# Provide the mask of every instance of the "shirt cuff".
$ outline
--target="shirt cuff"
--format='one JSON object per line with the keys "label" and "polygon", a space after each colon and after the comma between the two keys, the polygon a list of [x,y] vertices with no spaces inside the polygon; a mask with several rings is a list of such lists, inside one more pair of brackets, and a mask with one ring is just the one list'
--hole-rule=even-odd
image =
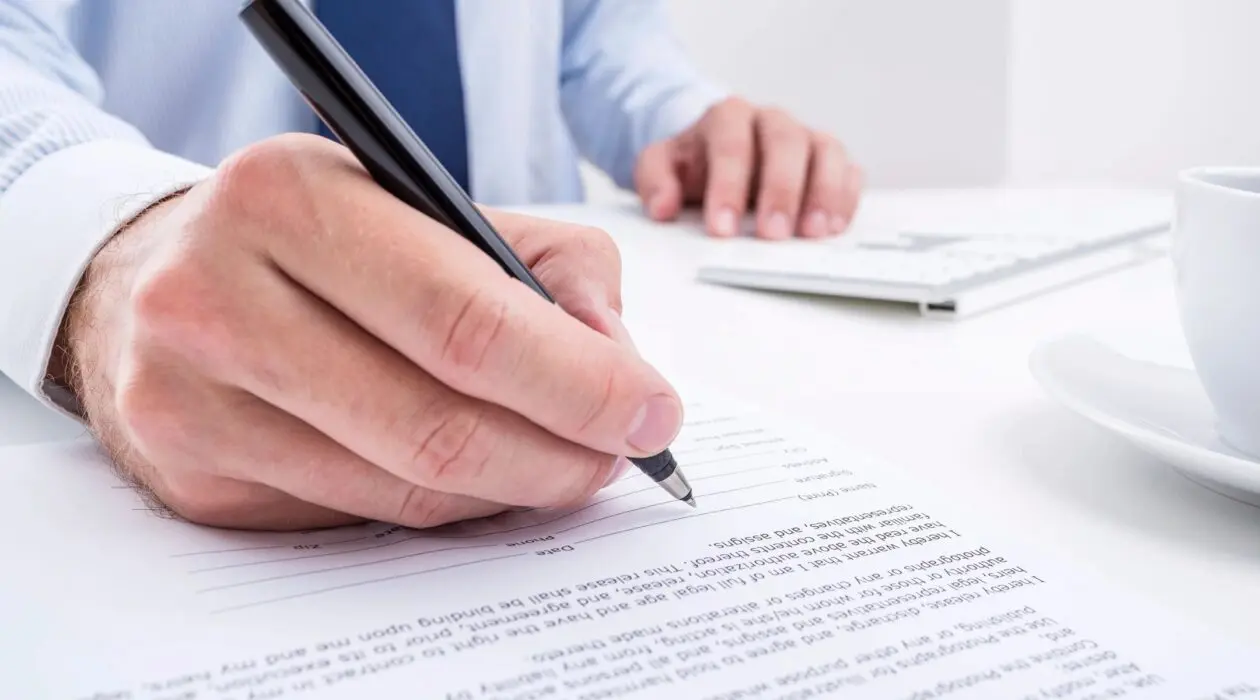
{"label": "shirt cuff", "polygon": [[39,159],[0,196],[0,243],[5,249],[0,258],[0,373],[5,374],[43,404],[74,419],[82,419],[68,390],[48,380],[49,363],[66,308],[92,258],[118,229],[155,202],[205,178],[212,169],[137,143],[118,140],[99,140],[72,146]]}

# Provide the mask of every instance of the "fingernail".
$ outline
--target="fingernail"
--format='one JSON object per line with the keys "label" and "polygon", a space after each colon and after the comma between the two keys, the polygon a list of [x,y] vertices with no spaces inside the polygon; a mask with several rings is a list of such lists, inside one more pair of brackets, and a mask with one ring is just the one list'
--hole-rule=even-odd
{"label": "fingernail", "polygon": [[630,446],[636,450],[652,454],[656,454],[665,448],[679,431],[682,417],[681,405],[672,397],[664,393],[650,398],[640,410],[631,424],[627,439]]}
{"label": "fingernail", "polygon": [[627,471],[632,464],[626,457],[618,457],[604,485],[606,487],[620,479]]}
{"label": "fingernail", "polygon": [[778,240],[789,238],[791,235],[790,224],[785,214],[780,212],[776,212],[767,219],[765,226],[764,235],[768,238]]}
{"label": "fingernail", "polygon": [[713,225],[714,232],[719,236],[728,237],[735,235],[737,222],[735,214],[732,209],[727,208],[721,210],[714,216]]}
{"label": "fingernail", "polygon": [[837,215],[831,218],[831,232],[834,234],[842,233],[847,227],[849,223],[845,217],[841,215]]}
{"label": "fingernail", "polygon": [[829,232],[829,223],[826,214],[820,210],[816,210],[808,216],[803,227],[803,232],[807,237],[818,238],[827,236]]}

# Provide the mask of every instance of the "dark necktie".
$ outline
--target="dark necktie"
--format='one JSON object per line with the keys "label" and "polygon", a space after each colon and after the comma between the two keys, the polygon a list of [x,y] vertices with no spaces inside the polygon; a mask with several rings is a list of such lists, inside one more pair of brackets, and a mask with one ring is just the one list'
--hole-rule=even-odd
{"label": "dark necktie", "polygon": [[[455,0],[316,0],[312,9],[336,39],[461,186],[469,192],[468,153],[462,83],[457,43]],[[319,133],[335,138],[321,122]]]}

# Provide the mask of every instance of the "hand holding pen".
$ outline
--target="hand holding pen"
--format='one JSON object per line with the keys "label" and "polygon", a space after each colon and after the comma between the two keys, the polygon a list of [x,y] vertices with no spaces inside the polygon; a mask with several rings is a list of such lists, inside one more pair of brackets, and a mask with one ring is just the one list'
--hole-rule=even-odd
{"label": "hand holding pen", "polygon": [[[452,177],[390,105],[311,11],[298,0],[250,0],[240,13],[243,21],[327,125],[350,149],[381,187],[411,206],[454,230],[496,262],[503,271],[550,303],[555,300]],[[672,496],[695,507],[692,489],[665,445],[647,455],[631,455],[631,461]],[[643,443],[635,444],[635,433],[658,434],[659,426],[681,421],[681,408],[673,397],[663,394],[651,398],[632,418],[628,445],[632,451],[641,449]],[[541,399],[545,401],[565,401],[563,392]],[[616,377],[608,377],[610,391],[616,383]]]}
{"label": "hand holding pen", "polygon": [[55,365],[62,366],[94,432],[122,471],[152,496],[151,502],[197,524],[250,529],[307,529],[376,519],[421,528],[521,508],[566,506],[587,500],[617,474],[619,454],[647,458],[665,449],[680,427],[681,402],[671,385],[635,353],[617,320],[620,281],[616,248],[603,232],[515,215],[490,214],[493,224],[558,303],[552,303],[510,274],[480,248],[382,188],[349,150],[319,135],[289,135],[251,145],[193,179],[192,187],[139,214],[94,257],[65,321]]}

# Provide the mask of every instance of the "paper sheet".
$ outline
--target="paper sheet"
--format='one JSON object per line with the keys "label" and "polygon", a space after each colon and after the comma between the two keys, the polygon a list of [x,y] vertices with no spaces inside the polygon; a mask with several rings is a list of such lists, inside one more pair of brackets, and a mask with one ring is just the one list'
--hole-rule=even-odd
{"label": "paper sheet", "polygon": [[1260,697],[1260,655],[1216,641],[1066,570],[1051,570],[985,536],[968,531],[863,456],[801,435],[743,407],[715,399],[688,405],[688,423],[674,449],[698,493],[698,510],[676,503],[635,472],[570,512],[523,512],[426,533],[382,524],[286,535],[205,529],[158,517],[110,472],[90,443],[0,450],[0,532],[6,532],[0,595],[0,696],[14,699],[243,700],[254,698],[438,698],[446,700],[561,698],[1012,698],[1173,698],[1191,700]]}

